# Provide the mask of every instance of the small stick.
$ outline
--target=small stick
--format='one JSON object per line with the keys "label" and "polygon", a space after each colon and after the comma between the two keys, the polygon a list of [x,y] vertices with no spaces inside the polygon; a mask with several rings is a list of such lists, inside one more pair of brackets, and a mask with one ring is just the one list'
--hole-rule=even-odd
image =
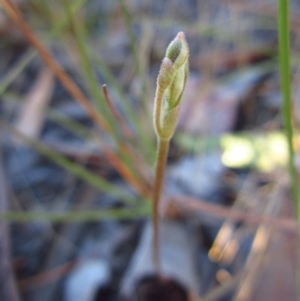
{"label": "small stick", "polygon": [[106,85],[105,83],[102,87],[106,102],[110,110],[114,117],[118,120],[122,127],[124,133],[126,137],[131,138],[133,138],[133,135],[131,130],[115,107],[109,95],[108,90]]}
{"label": "small stick", "polygon": [[[145,169],[145,166],[141,163],[144,163],[140,160],[139,154],[131,148],[129,148],[125,143],[123,146],[123,151],[127,153],[132,159],[135,166],[137,170],[143,178],[144,182],[143,188],[141,191],[143,196],[147,198],[150,198],[150,191],[148,185],[146,185],[150,182],[148,180],[149,178]],[[117,110],[112,101],[109,95],[108,90],[106,85],[105,84],[102,86],[104,97],[104,98],[112,114],[120,124],[124,134],[127,138],[131,140],[133,138],[133,134],[131,130]]]}

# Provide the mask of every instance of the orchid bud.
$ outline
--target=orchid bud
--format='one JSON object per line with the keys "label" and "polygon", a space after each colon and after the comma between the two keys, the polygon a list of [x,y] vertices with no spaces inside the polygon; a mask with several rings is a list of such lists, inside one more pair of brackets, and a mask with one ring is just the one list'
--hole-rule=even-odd
{"label": "orchid bud", "polygon": [[157,80],[157,85],[159,89],[164,90],[172,83],[173,77],[173,72],[174,74],[173,67],[173,62],[169,59],[165,57],[162,62]]}
{"label": "orchid bud", "polygon": [[186,83],[188,75],[188,63],[189,49],[183,32],[179,32],[173,41],[169,45],[166,51],[166,55],[162,62],[157,81],[157,87],[155,105],[154,119],[155,129],[158,135],[159,136],[164,139],[171,139],[174,133],[176,127],[179,111],[179,106]]}

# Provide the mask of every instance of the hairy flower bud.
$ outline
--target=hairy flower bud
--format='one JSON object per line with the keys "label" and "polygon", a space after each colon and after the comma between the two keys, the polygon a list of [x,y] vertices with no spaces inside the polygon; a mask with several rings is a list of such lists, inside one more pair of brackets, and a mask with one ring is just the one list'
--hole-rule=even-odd
{"label": "hairy flower bud", "polygon": [[169,45],[166,51],[166,57],[168,58],[174,63],[178,57],[179,56],[182,45],[181,41],[176,37]]}
{"label": "hairy flower bud", "polygon": [[179,106],[186,83],[188,75],[188,63],[189,49],[183,32],[179,32],[173,41],[169,45],[166,51],[166,55],[162,62],[157,81],[157,87],[155,105],[154,120],[155,130],[160,137],[166,139],[170,139],[173,135],[176,127],[179,111],[177,107]]}
{"label": "hairy flower bud", "polygon": [[187,60],[189,55],[189,51],[185,36],[183,32],[179,32],[175,38],[169,45],[166,51],[166,57],[170,59],[173,63],[173,65],[175,69],[179,69]]}
{"label": "hairy flower bud", "polygon": [[168,88],[172,82],[173,78],[173,64],[171,60],[165,57],[162,62],[157,80],[157,84],[160,89],[164,90]]}

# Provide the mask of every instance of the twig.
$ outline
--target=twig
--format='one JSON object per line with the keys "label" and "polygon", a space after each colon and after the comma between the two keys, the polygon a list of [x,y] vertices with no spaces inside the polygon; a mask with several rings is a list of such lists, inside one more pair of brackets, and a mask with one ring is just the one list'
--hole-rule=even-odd
{"label": "twig", "polygon": [[294,220],[286,218],[276,218],[268,216],[260,215],[249,213],[242,212],[234,209],[231,209],[225,206],[209,203],[208,201],[202,200],[187,196],[173,197],[173,199],[178,206],[187,213],[192,214],[201,214],[205,218],[208,214],[214,216],[215,218],[222,219],[234,220],[238,222],[245,222],[256,225],[259,224],[264,224],[269,225],[275,228],[285,230],[292,232],[297,231],[298,223]]}
{"label": "twig", "polygon": [[[130,128],[120,114],[114,105],[109,95],[108,90],[106,85],[104,84],[102,87],[105,101],[112,114],[120,124],[124,134],[129,140],[132,140],[133,136],[132,130]],[[123,148],[126,153],[130,155],[133,161],[133,163],[136,169],[140,174],[143,178],[143,181],[147,183],[144,184],[150,183],[149,178],[150,178],[145,167],[144,162],[138,157],[140,157],[138,153],[131,148],[130,148],[125,143]],[[151,194],[149,189],[148,188],[146,184],[141,191],[141,193],[144,197],[149,198]]]}
{"label": "twig", "polygon": [[115,107],[109,95],[108,90],[106,85],[104,84],[102,87],[106,102],[111,112],[116,119],[121,125],[124,133],[127,137],[131,139],[133,136],[131,129],[128,126],[124,120]]}

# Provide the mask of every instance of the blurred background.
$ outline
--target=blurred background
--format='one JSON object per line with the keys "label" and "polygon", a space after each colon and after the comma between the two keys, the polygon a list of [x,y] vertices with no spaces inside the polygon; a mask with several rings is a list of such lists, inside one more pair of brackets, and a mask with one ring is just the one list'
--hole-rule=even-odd
{"label": "blurred background", "polygon": [[[167,0],[59,0],[0,0],[0,234],[0,299],[4,301],[55,301],[176,300],[296,301],[296,263],[297,235],[287,167],[288,153],[281,115],[281,100],[278,54],[277,2],[273,0]],[[156,140],[152,122],[153,106],[157,75],[168,44],[180,30],[185,33],[190,50],[190,73],[183,97],[177,130],[170,147],[161,208],[161,254],[163,278],[154,273],[151,255],[151,194],[155,157]],[[299,73],[300,33],[300,1],[292,0],[290,4],[291,70],[293,108],[290,114],[296,127],[300,121]],[[295,129],[294,148],[299,151],[299,135]]]}

